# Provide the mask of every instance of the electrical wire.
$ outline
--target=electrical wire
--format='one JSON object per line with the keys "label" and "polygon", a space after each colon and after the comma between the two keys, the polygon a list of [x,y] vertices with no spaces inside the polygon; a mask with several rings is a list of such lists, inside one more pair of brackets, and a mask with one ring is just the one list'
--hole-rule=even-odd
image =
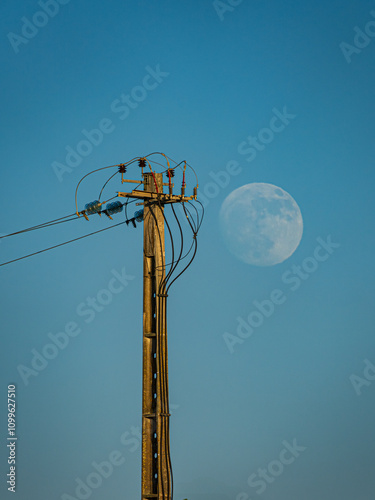
{"label": "electrical wire", "polygon": [[130,219],[128,218],[127,211],[127,206],[131,204],[136,202],[138,200],[136,199],[132,199],[134,200],[130,201],[130,203],[128,198],[125,203],[122,205],[124,206],[125,218],[129,221]]}
{"label": "electrical wire", "polygon": [[[166,159],[168,168],[169,166],[169,162],[168,158],[164,153],[158,152],[154,152],[149,154],[144,158],[148,158],[148,157],[153,155],[158,154],[162,156]],[[158,165],[162,165],[160,163],[156,162],[153,160],[154,162],[160,164]]]}
{"label": "electrical wire", "polygon": [[[189,223],[191,227],[193,232],[193,236],[194,250],[193,255],[188,263],[185,267],[169,284],[167,288],[167,293],[174,282],[187,270],[193,261],[197,252],[197,232],[195,232],[188,218],[187,216],[187,218]],[[182,205],[185,211],[184,202]]]}
{"label": "electrical wire", "polygon": [[68,220],[74,220],[79,219],[77,218],[75,213],[47,222],[18,231],[13,233],[8,233],[10,234],[0,236],[0,240],[1,239],[12,236],[35,230],[40,229],[54,225],[64,222],[66,222],[69,217],[71,217],[72,218]]}
{"label": "electrical wire", "polygon": [[102,188],[99,195],[98,200],[100,201],[102,193],[103,193],[103,191],[108,183],[109,183],[112,178],[119,174],[119,173],[117,170],[105,183]]}
{"label": "electrical wire", "polygon": [[57,248],[65,245],[85,238],[113,228],[123,224],[127,221],[124,221],[117,224],[88,234],[68,241],[36,252],[30,254],[4,263],[0,263],[0,267],[3,266],[10,264],[14,262],[19,261],[38,254]]}
{"label": "electrical wire", "polygon": [[193,244],[192,242],[192,244],[187,252],[182,256],[184,245],[184,238],[182,229],[181,224],[174,210],[173,205],[171,205],[171,209],[172,209],[178,225],[179,227],[181,243],[180,244],[180,252],[178,257],[167,264],[166,263],[163,267],[167,268],[168,267],[173,266],[173,270],[170,273],[174,272],[177,267],[179,263],[187,257],[191,251]]}
{"label": "electrical wire", "polygon": [[192,204],[189,200],[187,203],[194,209],[196,213],[197,223],[196,225],[197,231],[198,232],[202,223],[203,217],[203,215],[201,219],[197,208],[193,203]]}
{"label": "electrical wire", "polygon": [[202,211],[202,215],[200,219],[200,223],[198,225],[198,232],[200,228],[204,218],[205,214],[205,212],[204,205],[197,199],[198,200],[194,200],[201,205]]}
{"label": "electrical wire", "polygon": [[175,270],[180,261],[184,258],[182,256],[183,252],[184,242],[183,231],[179,220],[174,209],[173,204],[171,206],[172,211],[177,223],[179,229],[181,242],[180,247],[180,252],[175,265],[171,273],[172,274]]}
{"label": "electrical wire", "polygon": [[[11,233],[0,236],[0,239],[2,239],[21,234],[53,226],[63,223],[68,222],[75,220],[82,220],[81,217],[77,216],[75,212],[66,216],[33,226]],[[102,203],[103,205],[114,199],[118,197],[117,195],[108,199]],[[125,206],[138,200],[133,200],[130,202],[123,203]],[[78,212],[83,213],[84,211]],[[95,214],[90,214],[93,215]]]}
{"label": "electrical wire", "polygon": [[197,240],[198,239],[194,238],[194,244],[195,246],[193,255],[188,263],[184,269],[170,282],[167,288],[167,293],[174,282],[186,271],[193,261],[195,257],[197,250]]}
{"label": "electrical wire", "polygon": [[78,183],[76,187],[75,196],[76,213],[78,214],[78,208],[77,197],[78,189],[82,181],[89,176],[94,173],[102,170],[110,168],[118,167],[121,165],[119,164],[115,165],[114,165],[98,168],[100,169],[96,169],[83,176]]}
{"label": "electrical wire", "polygon": [[189,209],[185,207],[185,206],[184,202],[182,205],[184,209],[185,213],[185,215],[190,225],[193,232],[194,233],[196,233],[197,229],[197,225]]}
{"label": "electrical wire", "polygon": [[[180,163],[182,163],[185,162],[188,167],[192,170],[195,176],[197,183],[197,188],[199,184],[198,183],[198,177],[194,169],[191,165],[184,161]],[[175,163],[178,163],[175,160],[171,159],[172,158],[168,156],[167,158]]]}

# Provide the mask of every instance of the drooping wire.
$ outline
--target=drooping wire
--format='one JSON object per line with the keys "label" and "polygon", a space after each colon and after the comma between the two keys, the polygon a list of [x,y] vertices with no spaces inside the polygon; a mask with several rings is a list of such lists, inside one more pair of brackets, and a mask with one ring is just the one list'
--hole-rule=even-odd
{"label": "drooping wire", "polygon": [[[194,229],[190,222],[188,216],[187,218],[193,232],[193,236],[194,250],[193,255],[188,263],[185,267],[169,284],[167,288],[167,293],[172,285],[189,267],[193,261],[197,252],[197,233]],[[184,203],[182,203],[183,208],[185,209]]]}
{"label": "drooping wire", "polygon": [[[205,214],[205,210],[203,205],[198,199],[194,200],[201,205],[202,210],[202,214],[200,218],[200,221],[198,225],[198,232],[200,228],[204,218]],[[191,203],[190,201],[189,203]]]}
{"label": "drooping wire", "polygon": [[[190,211],[186,208],[184,203],[182,203],[184,210],[185,216],[188,222],[189,226],[192,231],[193,235],[193,241],[187,253],[182,257],[182,253],[180,249],[180,254],[178,258],[170,263],[165,265],[164,267],[171,266],[173,267],[173,271],[170,270],[164,282],[166,285],[169,281],[173,272],[176,270],[178,264],[189,255],[195,246],[194,254],[192,258],[186,267],[176,277],[168,287],[168,291],[173,282],[190,266],[195,256],[197,249],[197,235],[203,219],[199,220],[197,212],[197,223],[195,223]],[[178,224],[179,222],[172,205],[173,210]],[[183,240],[183,234],[181,231],[180,236]]]}
{"label": "drooping wire", "polygon": [[[179,227],[180,237],[181,239],[179,256],[175,259],[173,258],[174,256],[174,251],[172,254],[172,259],[169,263],[164,265],[164,268],[171,267],[165,279],[165,284],[167,283],[170,277],[175,270],[180,261],[184,259],[187,255],[189,252],[182,257],[183,249],[184,246],[183,233],[181,225],[175,212],[172,203],[171,207],[172,209],[178,225]],[[165,216],[165,214],[163,211],[163,216],[166,223],[167,223]]]}
{"label": "drooping wire", "polygon": [[195,246],[193,255],[188,263],[184,269],[170,282],[167,288],[167,293],[174,282],[186,271],[193,261],[197,252],[197,240],[195,236],[194,241],[194,246]]}
{"label": "drooping wire", "polygon": [[184,202],[183,205],[182,203],[185,213],[185,215],[187,219],[191,226],[193,233],[196,233],[198,224],[196,224],[196,222],[193,217],[189,209],[187,208],[186,207]]}
{"label": "drooping wire", "polygon": [[81,178],[76,187],[75,196],[75,198],[76,212],[78,216],[78,206],[77,197],[78,189],[82,181],[87,177],[96,172],[106,169],[111,168],[118,167],[121,165],[119,164],[115,165],[114,165],[98,168],[100,169],[96,169],[90,172]]}
{"label": "drooping wire", "polygon": [[[191,253],[193,246],[195,246],[195,239],[199,229],[200,225],[202,222],[202,220],[198,220],[198,224],[197,225],[198,227],[195,231],[190,224],[190,228],[192,229],[193,235],[193,240],[188,251],[184,254],[186,255],[181,256],[181,251],[179,257],[175,262],[173,262],[166,265],[168,266],[172,264],[176,264],[174,268],[174,271],[177,267],[178,263],[187,258],[190,253]],[[180,229],[180,236],[182,240],[182,246],[183,244],[183,235],[181,227],[178,218],[175,213],[173,206],[173,205],[171,207],[173,211]],[[185,214],[185,217],[189,220],[186,216]]]}
{"label": "drooping wire", "polygon": [[[158,154],[162,156],[166,159],[168,168],[170,166],[168,158],[164,153],[158,152],[154,152],[149,154],[144,158],[148,158],[150,156],[154,156],[152,155]],[[153,162],[158,164],[162,166],[164,166],[158,162],[157,162],[153,160],[152,160]]]}
{"label": "drooping wire", "polygon": [[196,222],[197,220],[196,226],[198,232],[201,225],[202,221],[202,220],[199,213],[197,208],[194,203],[192,203],[189,201],[186,202],[195,210],[196,216]]}
{"label": "drooping wire", "polygon": [[128,197],[126,201],[123,205],[124,205],[124,209],[125,215],[126,220],[131,220],[128,218],[127,209],[128,205],[132,204],[133,203],[137,202],[137,199],[133,199],[132,201],[129,201]]}
{"label": "drooping wire", "polygon": [[102,188],[99,195],[98,200],[100,201],[102,193],[103,193],[103,191],[107,185],[112,179],[114,177],[120,173],[118,171],[116,172],[112,175],[110,177],[105,183]]}

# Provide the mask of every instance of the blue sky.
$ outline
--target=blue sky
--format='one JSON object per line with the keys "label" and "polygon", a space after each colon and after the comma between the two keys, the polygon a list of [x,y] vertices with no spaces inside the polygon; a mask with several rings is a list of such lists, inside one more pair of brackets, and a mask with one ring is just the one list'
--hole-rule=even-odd
{"label": "blue sky", "polygon": [[[76,0],[49,6],[56,15],[39,15],[43,7],[34,0],[2,3],[0,21],[2,72],[1,112],[2,210],[0,233],[6,234],[75,212],[74,191],[81,177],[94,169],[160,150],[178,161],[186,159],[197,171],[206,209],[195,262],[171,290],[168,309],[172,453],[176,500],[321,499],[373,499],[373,422],[375,379],[373,252],[374,114],[375,3],[371,1],[251,1],[215,3],[211,1],[107,2]],[[97,464],[113,459],[113,472],[86,495],[94,500],[133,498],[140,494],[140,449],[137,435],[141,420],[142,298],[142,228],[121,227],[1,268],[2,352],[2,491],[7,494],[6,389],[9,383],[17,385],[17,499],[79,499],[77,478],[85,483]],[[220,235],[219,212],[224,199],[235,189],[251,182],[271,183],[287,191],[299,205],[305,226],[302,240],[294,254],[282,264],[257,268],[237,260],[229,253]],[[0,240],[1,263],[108,226],[109,220],[77,221]],[[276,289],[285,298],[251,335],[228,348],[224,334],[235,335],[239,324],[255,311],[254,301],[267,301]],[[270,124],[276,110],[295,116],[250,162],[238,146]],[[41,352],[51,338],[66,329],[76,334],[38,374],[23,380],[18,366],[31,366],[34,351]],[[80,305],[109,287],[111,278],[123,276],[122,290],[88,323],[76,312]],[[98,145],[74,167],[67,164],[66,154],[98,126],[106,130]],[[336,244],[293,291],[286,277],[315,257],[318,247],[330,239]],[[90,177],[80,192],[80,208],[95,199],[108,173]],[[129,105],[118,103],[128,94],[140,97]],[[58,177],[53,167],[57,163],[69,168]],[[282,454],[295,441],[302,451]],[[121,190],[120,184],[110,183],[109,192]],[[262,468],[268,470],[268,480],[260,477]]]}

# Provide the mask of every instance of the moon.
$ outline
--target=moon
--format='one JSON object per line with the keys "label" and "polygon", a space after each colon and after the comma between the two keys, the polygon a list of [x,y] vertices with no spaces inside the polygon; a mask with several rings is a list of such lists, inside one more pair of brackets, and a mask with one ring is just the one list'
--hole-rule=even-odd
{"label": "moon", "polygon": [[301,240],[303,232],[303,221],[301,212],[298,205],[291,195],[278,186],[266,183],[251,183],[238,188],[228,195],[221,207],[219,216],[222,235],[229,250],[234,256],[246,263],[257,266],[271,266],[281,263],[291,256],[297,248]]}

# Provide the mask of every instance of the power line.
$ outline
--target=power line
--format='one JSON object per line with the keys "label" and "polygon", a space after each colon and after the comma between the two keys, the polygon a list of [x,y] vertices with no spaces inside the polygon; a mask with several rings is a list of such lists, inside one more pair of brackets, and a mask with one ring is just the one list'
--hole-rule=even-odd
{"label": "power line", "polygon": [[126,223],[126,221],[124,221],[109,227],[88,234],[68,241],[48,248],[41,250],[25,256],[0,264],[0,267],[16,262],[41,253],[60,247],[65,245],[85,238],[113,228]]}
{"label": "power line", "polygon": [[74,213],[64,217],[47,222],[34,226],[12,233],[10,233],[6,235],[2,235],[0,238],[1,239],[31,231],[48,227],[72,220],[76,220],[80,217],[77,217],[75,213]]}
{"label": "power line", "polygon": [[[81,214],[86,213],[86,210],[76,213],[71,214],[60,218],[23,229],[15,232],[0,236],[0,240],[1,239],[21,234],[29,232],[36,230],[45,228],[60,224],[65,222],[69,222],[75,220],[79,220],[79,219],[83,220],[84,219],[78,215]],[[102,203],[104,204],[118,197],[116,195]],[[130,203],[129,202],[128,201],[122,204],[126,209],[126,205]],[[107,213],[103,210],[97,213]],[[130,201],[131,203],[137,200]],[[128,222],[132,220],[131,217]],[[94,215],[93,213],[89,215]]]}

